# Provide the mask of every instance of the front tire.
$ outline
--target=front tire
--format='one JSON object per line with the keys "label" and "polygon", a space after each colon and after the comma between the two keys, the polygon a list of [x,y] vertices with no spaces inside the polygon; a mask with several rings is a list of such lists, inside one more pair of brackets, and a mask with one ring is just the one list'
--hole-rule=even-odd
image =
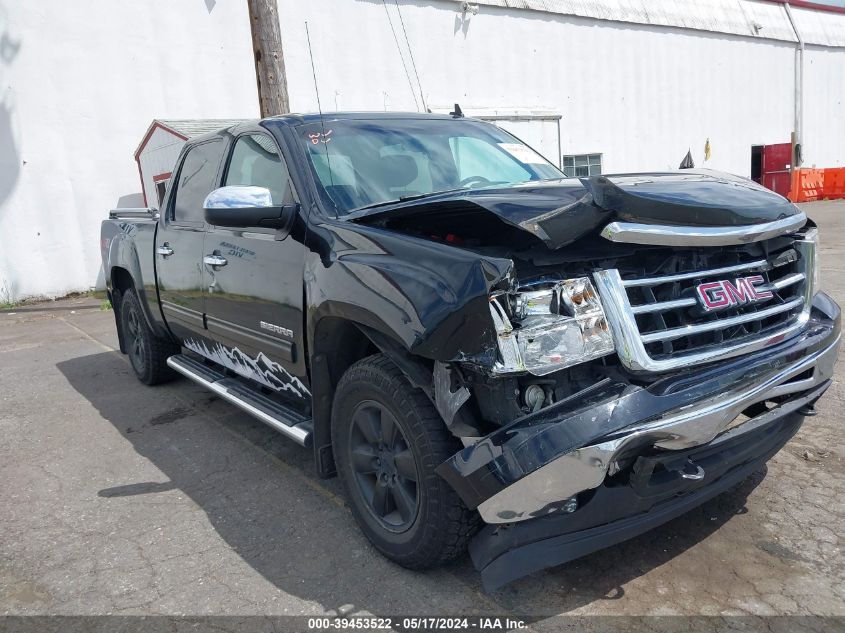
{"label": "front tire", "polygon": [[453,489],[435,473],[435,468],[461,448],[461,444],[447,429],[441,417],[423,392],[411,386],[400,370],[384,355],[379,354],[359,361],[349,368],[337,385],[332,412],[332,441],[339,475],[346,489],[353,514],[368,540],[385,556],[406,568],[415,569],[430,568],[462,556],[479,523],[478,514],[468,510]]}
{"label": "front tire", "polygon": [[133,369],[139,380],[148,385],[158,384],[171,380],[177,374],[166,364],[167,358],[180,352],[180,347],[170,340],[156,335],[148,326],[135,290],[129,289],[123,293],[120,305],[120,313],[121,325],[126,351]]}

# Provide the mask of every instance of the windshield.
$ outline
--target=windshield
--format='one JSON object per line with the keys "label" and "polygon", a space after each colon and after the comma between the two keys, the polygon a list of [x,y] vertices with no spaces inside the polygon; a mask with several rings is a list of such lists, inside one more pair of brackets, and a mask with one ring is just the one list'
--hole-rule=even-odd
{"label": "windshield", "polygon": [[297,128],[310,160],[316,179],[341,214],[365,207],[451,190],[476,188],[564,177],[560,171],[536,152],[506,132],[490,124],[472,120],[426,119],[339,120],[304,125]]}

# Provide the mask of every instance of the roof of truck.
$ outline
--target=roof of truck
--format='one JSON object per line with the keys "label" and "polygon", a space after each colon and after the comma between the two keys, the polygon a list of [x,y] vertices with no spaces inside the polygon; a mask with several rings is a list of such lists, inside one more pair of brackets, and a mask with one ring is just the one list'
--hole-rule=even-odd
{"label": "roof of truck", "polygon": [[219,131],[245,124],[272,123],[295,126],[320,122],[347,120],[370,120],[425,119],[454,120],[453,116],[448,114],[423,112],[349,111],[347,112],[310,113],[292,113],[263,118],[245,119],[154,119],[134,154],[137,159],[156,128],[163,128],[187,141],[197,139],[201,140]]}
{"label": "roof of truck", "polygon": [[276,122],[294,126],[317,122],[322,121],[350,120],[399,119],[452,119],[452,115],[435,113],[415,112],[353,111],[345,112],[309,113],[292,113],[263,118],[243,119],[153,119],[135,153],[136,160],[156,128],[161,128],[167,130],[186,141],[241,124],[265,122]]}
{"label": "roof of truck", "polygon": [[177,132],[185,137],[190,138],[249,121],[249,119],[155,119],[154,122],[158,122],[165,127]]}
{"label": "roof of truck", "polygon": [[264,122],[283,122],[290,125],[296,125],[319,122],[322,117],[322,121],[349,120],[403,119],[453,119],[452,115],[446,114],[419,112],[396,112],[374,111],[349,111],[345,112],[326,112],[321,114],[317,113],[292,113],[270,117],[260,120]]}
{"label": "roof of truck", "polygon": [[134,153],[136,160],[157,128],[161,128],[186,141],[204,134],[250,121],[250,119],[153,119]]}

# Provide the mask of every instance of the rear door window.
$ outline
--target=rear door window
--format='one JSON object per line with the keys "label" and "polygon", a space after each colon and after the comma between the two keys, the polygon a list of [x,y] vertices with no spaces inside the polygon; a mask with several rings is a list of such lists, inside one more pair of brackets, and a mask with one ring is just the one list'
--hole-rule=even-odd
{"label": "rear door window", "polygon": [[204,223],[204,201],[206,197],[216,186],[216,181],[221,158],[223,143],[219,140],[212,140],[195,146],[189,149],[182,163],[176,184],[175,198],[172,209],[171,219],[178,223]]}

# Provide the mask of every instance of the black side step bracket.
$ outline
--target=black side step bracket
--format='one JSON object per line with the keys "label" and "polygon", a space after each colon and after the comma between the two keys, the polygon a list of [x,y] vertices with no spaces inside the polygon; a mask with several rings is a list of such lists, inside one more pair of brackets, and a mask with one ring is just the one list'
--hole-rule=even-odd
{"label": "black side step bracket", "polygon": [[167,363],[171,368],[211,391],[304,447],[311,447],[313,428],[312,420],[291,408],[285,406],[266,397],[238,379],[228,377],[217,370],[187,356],[179,354],[168,358]]}

